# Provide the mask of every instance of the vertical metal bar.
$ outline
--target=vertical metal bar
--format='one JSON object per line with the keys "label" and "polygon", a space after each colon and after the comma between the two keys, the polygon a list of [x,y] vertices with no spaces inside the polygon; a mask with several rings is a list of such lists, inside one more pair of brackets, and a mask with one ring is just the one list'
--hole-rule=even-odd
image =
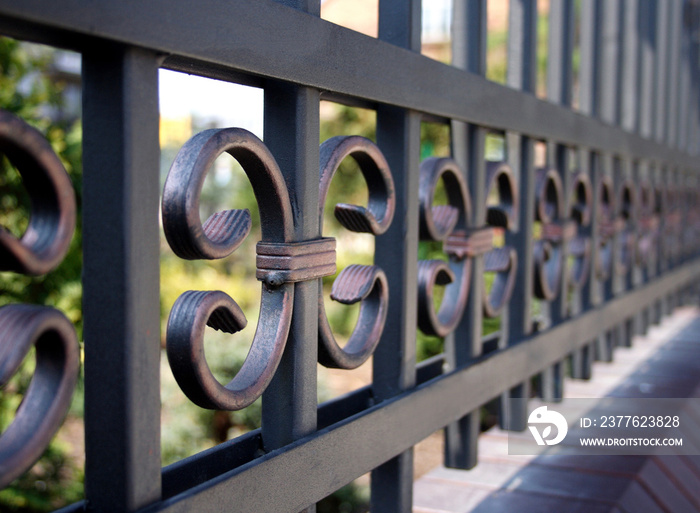
{"label": "vertical metal bar", "polygon": [[[296,223],[295,228],[297,240],[310,240],[319,237],[318,212],[318,177],[317,172],[319,157],[319,94],[317,90],[286,84],[269,83],[265,89],[264,140],[279,164],[289,189]],[[262,417],[263,442],[266,450],[274,450],[316,430],[316,412],[317,408],[316,385],[318,294],[319,280],[295,283],[294,308],[290,333],[285,352],[274,378],[263,396]]]}
{"label": "vertical metal bar", "polygon": [[[616,336],[615,327],[612,330],[599,334],[596,340],[595,359],[601,361],[607,362],[612,361],[612,354],[615,344]],[[616,281],[615,267],[613,262],[609,277],[600,284],[600,302],[604,303],[610,300],[614,297],[614,285]],[[608,154],[603,154],[600,158],[599,167],[596,171],[600,177],[606,176],[614,180],[615,176],[613,171],[614,167],[614,159],[612,155]],[[617,236],[612,240],[612,254],[617,255]],[[618,190],[614,181],[614,191]]]}
{"label": "vertical metal bar", "polygon": [[[638,263],[636,257],[634,260],[632,283],[632,287],[636,288],[647,282],[651,274],[651,259],[648,253],[646,262],[642,262]],[[648,319],[650,315],[649,309],[649,305],[643,305],[634,317],[633,335],[645,335],[648,325]],[[651,184],[651,171],[649,161],[642,161],[637,164],[633,178],[634,183],[644,183]],[[637,206],[635,219],[636,227],[636,234],[640,233],[639,228],[642,222],[639,216],[641,212],[641,203],[643,199],[640,193],[637,197]],[[645,106],[643,102],[640,102],[640,112],[644,112]],[[635,252],[638,248],[638,238],[635,242]],[[653,197],[653,188],[649,192]]]}
{"label": "vertical metal bar", "polygon": [[[598,221],[600,215],[602,199],[599,193],[605,170],[608,167],[607,160],[604,156],[593,153],[591,162],[592,168],[592,184],[595,192],[593,206],[593,216],[594,224],[592,232],[592,243],[595,253],[594,253],[592,274],[591,281],[591,295],[589,296],[591,304],[596,305],[606,301],[608,298],[610,288],[610,284],[612,280],[610,276],[604,281],[598,279],[596,275],[596,269],[600,259],[599,249],[600,247],[600,225]],[[603,332],[598,334],[595,338],[591,347],[592,358],[596,360],[610,361],[612,352],[611,345],[611,334]]]}
{"label": "vertical metal bar", "polygon": [[669,72],[668,89],[666,99],[667,102],[666,107],[667,112],[666,125],[666,142],[673,147],[676,147],[678,139],[677,138],[679,98],[680,80],[680,44],[682,24],[682,4],[681,0],[669,0],[670,7],[669,18],[669,28],[667,34],[670,42],[669,53]]}
{"label": "vertical metal bar", "polygon": [[[452,45],[453,65],[476,74],[485,75],[486,63],[486,0],[456,0],[453,4],[453,28]],[[485,145],[485,129],[474,125],[453,121],[451,125],[452,155],[465,172],[471,195],[473,212],[473,226],[484,226],[486,206],[484,149]],[[457,368],[468,363],[482,353],[482,292],[484,285],[484,260],[482,256],[473,258],[469,296],[464,318],[453,334],[445,339],[445,350],[451,368]],[[477,445],[480,428],[480,414],[478,409],[445,428],[445,463],[446,467],[469,469],[477,464]]]}
{"label": "vertical metal bar", "polygon": [[[517,177],[520,198],[519,215],[519,226],[517,232],[508,234],[506,243],[517,250],[518,258],[518,271],[508,312],[508,340],[512,343],[518,342],[532,332],[532,316],[531,312],[533,289],[533,233],[535,200],[534,195],[534,141],[526,135],[507,133],[508,158]],[[509,86],[534,94],[536,85],[536,43],[537,9],[535,0],[515,0],[510,3],[509,24],[507,81]],[[501,424],[505,428],[518,431],[525,429],[527,421],[527,413],[525,401],[510,401],[511,409],[504,408],[510,403],[502,404]],[[529,398],[529,379],[510,390],[509,394],[511,398]]]}
{"label": "vertical metal bar", "polygon": [[[572,103],[574,27],[574,5],[573,0],[551,0],[550,9],[547,74],[547,98],[554,103],[569,107]],[[571,179],[569,168],[568,148],[563,145],[555,144],[552,151],[554,164],[561,176],[565,191],[569,190]],[[567,286],[566,281],[561,280],[562,288],[558,297],[559,301],[554,309],[554,315],[560,318],[566,314],[562,311],[566,309],[565,292]],[[565,211],[568,211],[568,192],[564,192]]]}
{"label": "vertical metal bar", "polygon": [[657,10],[657,0],[647,0],[639,2],[640,14],[640,42],[641,62],[639,128],[640,135],[647,138],[652,138],[654,126],[654,111],[653,107],[655,54],[657,45],[655,19],[654,15]]}
{"label": "vertical metal bar", "polygon": [[[660,227],[660,251],[658,265],[658,274],[662,274],[666,272],[670,266],[670,257],[667,232],[668,228],[668,216],[670,209],[670,204],[667,192],[662,195],[662,203]],[[670,179],[670,172],[668,166],[662,166],[657,173],[657,179],[659,184],[664,188],[671,186]],[[665,299],[659,299],[661,313],[660,318],[664,315],[663,311],[664,309],[663,303]]]}
{"label": "vertical metal bar", "polygon": [[573,69],[574,25],[574,0],[552,0],[550,4],[549,19],[549,32],[547,70],[547,98],[551,101],[566,106],[570,106],[572,99]]}
{"label": "vertical metal bar", "polygon": [[593,344],[588,344],[581,348],[581,350],[572,354],[571,366],[571,377],[575,379],[587,380],[591,378],[592,374],[592,364],[594,355],[595,347]]}
{"label": "vertical metal bar", "polygon": [[621,10],[621,0],[607,0],[602,3],[601,63],[602,67],[600,75],[601,84],[600,107],[599,115],[603,121],[615,125],[619,123],[620,117],[620,56],[622,15]]}
{"label": "vertical metal bar", "polygon": [[679,74],[679,91],[678,122],[676,147],[681,151],[685,151],[687,147],[688,137],[688,121],[691,104],[690,97],[691,93],[690,88],[690,29],[688,16],[690,13],[689,8],[689,4],[685,3],[681,9],[681,16],[680,45],[678,58],[680,67]]}
{"label": "vertical metal bar", "polygon": [[[392,169],[397,195],[397,213],[389,230],[377,238],[375,260],[386,272],[392,296],[401,300],[390,302],[387,320],[382,338],[373,357],[373,388],[375,399],[381,401],[388,399],[415,385],[415,360],[417,292],[416,288],[418,237],[418,168],[420,152],[420,118],[418,114],[381,106],[377,110],[377,141]],[[413,448],[373,470],[371,481],[371,502],[373,511],[409,512],[411,507],[412,490]]]}
{"label": "vertical metal bar", "polygon": [[[660,271],[660,262],[663,257],[661,250],[661,243],[663,231],[663,216],[661,212],[663,201],[661,195],[657,194],[657,188],[663,187],[663,183],[660,178],[662,168],[660,163],[656,162],[649,165],[649,182],[652,189],[652,193],[654,205],[654,214],[659,216],[658,222],[657,233],[652,252],[655,256],[649,263],[647,270],[647,281],[657,276]],[[654,320],[654,315],[650,312],[650,320]],[[653,310],[656,307],[652,304],[649,308]]]}
{"label": "vertical metal bar", "polygon": [[[622,212],[622,189],[623,183],[627,176],[626,167],[627,161],[623,161],[615,156],[611,156],[607,162],[608,176],[612,177],[615,201],[615,218],[620,217]],[[613,271],[609,295],[606,295],[606,300],[622,293],[626,288],[629,270],[624,274],[620,273],[616,265],[613,265]],[[622,242],[621,235],[623,235],[619,233],[615,235],[613,242],[613,253],[615,261],[617,260]]]}
{"label": "vertical metal bar", "polygon": [[[600,116],[603,121],[616,125],[620,124],[621,118],[621,87],[623,80],[621,67],[622,63],[622,36],[624,24],[623,7],[623,0],[606,0],[602,5],[601,64],[602,68],[600,73],[601,83],[601,94]],[[619,327],[614,327],[610,332],[599,336],[596,354],[596,358],[605,361],[612,361],[612,350],[620,333]],[[614,265],[611,279],[607,280],[604,285],[604,301],[610,300],[618,290],[620,278],[614,271]],[[619,179],[618,173],[613,173],[615,162],[613,155],[603,155],[604,174],[613,177],[615,191],[618,191]],[[615,237],[613,244],[613,255],[617,255],[617,247],[619,243],[619,237]]]}
{"label": "vertical metal bar", "polygon": [[[375,262],[386,271],[392,298],[401,298],[397,301],[390,301],[386,325],[381,340],[373,357],[373,390],[376,401],[383,401],[415,385],[417,285],[419,159],[420,155],[420,114],[380,104],[377,110],[377,141],[391,168],[395,184],[397,203],[395,218],[387,232],[376,239]],[[410,513],[412,509],[413,452],[411,448],[371,472],[371,511]],[[418,53],[421,48],[421,1],[381,0],[379,4],[379,39]]]}
{"label": "vertical metal bar", "polygon": [[638,0],[624,0],[622,25],[623,29],[621,63],[622,70],[620,99],[621,103],[621,124],[624,129],[631,132],[637,132],[639,119],[639,87],[640,59],[639,16],[640,5]]}
{"label": "vertical metal bar", "polygon": [[[572,0],[554,0],[550,3],[549,20],[549,32],[547,68],[547,96],[550,101],[570,108],[572,100],[574,31],[574,4]],[[563,397],[564,367],[561,361],[542,372],[540,396],[547,401],[557,401]],[[550,312],[552,325],[563,322],[569,314],[568,285],[566,268],[568,249],[564,243],[562,247],[563,273],[557,298],[552,302]],[[568,200],[571,183],[571,173],[569,169],[569,151],[566,146],[558,144],[551,145],[550,151],[553,155],[554,165],[560,174],[564,191],[564,209],[568,216],[569,209]]]}
{"label": "vertical metal bar", "polygon": [[581,33],[579,79],[579,103],[582,113],[589,116],[597,116],[599,111],[599,92],[600,46],[601,14],[600,0],[590,0],[581,4]]}
{"label": "vertical metal bar", "polygon": [[510,3],[509,18],[508,57],[507,82],[509,86],[534,94],[536,86],[536,67],[537,3],[533,0],[515,0]]}
{"label": "vertical metal bar", "polygon": [[656,31],[657,35],[656,44],[655,67],[655,80],[654,117],[655,121],[654,132],[654,138],[659,142],[664,142],[666,139],[667,127],[667,115],[668,117],[667,104],[668,78],[671,64],[669,39],[669,32],[670,28],[669,24],[671,5],[669,1],[661,1],[657,3],[655,12],[656,16]]}
{"label": "vertical metal bar", "polygon": [[[592,0],[581,4],[581,30],[579,82],[580,86],[580,107],[583,114],[589,116],[599,116],[600,74],[602,69],[601,54],[601,22],[602,10],[599,0]],[[598,250],[600,242],[598,224],[597,220],[600,212],[600,198],[598,193],[601,179],[600,159],[598,154],[592,153],[587,149],[583,148],[579,150],[579,157],[583,173],[587,172],[590,178],[593,191],[591,242],[593,254],[591,260],[591,268],[588,279],[582,290],[582,307],[585,311],[599,302],[600,286],[596,270],[599,257]]]}
{"label": "vertical metal bar", "polygon": [[[266,144],[278,162],[289,191],[295,222],[295,238],[300,241],[316,239],[321,235],[318,221],[319,201],[318,170],[319,165],[320,95],[318,90],[289,84],[271,82],[265,86],[264,137]],[[318,291],[321,279],[295,283],[293,313],[289,336],[284,353],[274,377],[263,396],[262,411],[262,432],[263,444],[266,451],[278,449],[317,430]],[[282,4],[320,17],[320,0],[282,0]],[[317,507],[311,504],[303,513],[314,513]]]}
{"label": "vertical metal bar", "polygon": [[692,95],[692,104],[690,109],[690,125],[689,134],[690,142],[689,153],[696,156],[700,151],[700,36],[700,6],[693,5],[691,13],[691,56],[690,60],[692,69],[691,73],[692,79],[691,87]]}
{"label": "vertical metal bar", "polygon": [[161,498],[159,367],[160,363],[159,260],[158,210],[159,206],[158,63],[156,55],[136,48],[97,45],[82,57],[83,101],[84,215],[83,219],[85,375],[86,499],[95,512],[133,512]]}
{"label": "vertical metal bar", "polygon": [[[600,117],[602,89],[602,76],[605,72],[604,61],[602,57],[603,47],[602,41],[603,9],[601,0],[593,0],[581,3],[581,55],[580,78],[580,102],[582,114]],[[582,309],[587,310],[600,303],[602,299],[602,285],[597,276],[598,250],[600,243],[599,225],[597,221],[601,208],[600,196],[598,193],[602,177],[601,155],[582,148],[580,152],[580,160],[584,171],[588,170],[594,193],[592,211],[591,243],[593,254],[589,278],[582,291]],[[592,363],[603,335],[593,337],[587,351],[573,354],[572,376],[583,379],[590,379]]]}
{"label": "vertical metal bar", "polygon": [[600,227],[598,220],[601,210],[601,198],[599,192],[602,177],[601,174],[600,155],[583,148],[580,152],[581,171],[588,174],[593,192],[591,216],[590,238],[592,255],[591,254],[589,275],[588,279],[582,288],[581,299],[581,306],[584,311],[589,309],[600,302],[600,281],[598,277],[597,268],[599,264],[600,256],[598,250],[600,246]]}
{"label": "vertical metal bar", "polygon": [[696,155],[698,146],[697,122],[699,109],[698,100],[698,89],[700,88],[698,82],[698,46],[700,42],[698,35],[698,25],[700,22],[700,10],[697,5],[692,4],[687,7],[688,11],[687,31],[689,32],[688,40],[689,50],[688,64],[689,68],[689,104],[687,116],[687,126],[686,126],[688,142],[686,152],[692,155]]}
{"label": "vertical metal bar", "polygon": [[[636,249],[637,239],[635,236],[634,243],[634,248],[630,263],[630,267],[626,275],[623,279],[621,294],[628,290],[632,290],[635,286],[641,282],[641,271],[636,258]],[[639,317],[641,314],[641,304],[639,311],[622,323],[622,333],[620,341],[622,346],[627,347],[631,347],[635,329],[634,328],[635,324],[640,322]],[[627,158],[622,161],[622,171],[623,180],[629,180],[634,184],[639,183],[639,164]],[[636,235],[638,232],[637,216],[638,208],[635,207],[628,222]],[[637,196],[635,205],[639,206],[639,199],[638,194],[634,194]]]}
{"label": "vertical metal bar", "polygon": [[[600,209],[600,197],[596,192],[600,182],[600,169],[598,155],[586,149],[579,149],[580,171],[587,174],[590,178],[592,189],[594,191],[591,215],[592,220],[589,232],[592,255],[590,261],[589,277],[572,306],[572,316],[579,312],[592,308],[599,300],[598,292],[599,286],[596,269],[598,257],[598,249],[600,242],[599,227],[597,220]],[[593,339],[591,343],[585,346],[581,350],[573,352],[571,362],[571,376],[576,379],[590,379],[592,372],[592,365],[597,339]]]}

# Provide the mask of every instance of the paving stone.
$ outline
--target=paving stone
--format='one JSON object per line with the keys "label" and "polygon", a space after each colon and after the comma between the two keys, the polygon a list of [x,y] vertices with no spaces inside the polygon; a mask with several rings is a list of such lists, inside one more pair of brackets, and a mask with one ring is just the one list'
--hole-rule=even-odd
{"label": "paving stone", "polygon": [[430,473],[430,477],[435,479],[453,483],[472,484],[479,485],[484,487],[497,489],[503,486],[516,474],[525,466],[525,462],[519,463],[521,464],[501,461],[480,461],[478,465],[473,469],[467,471],[452,469],[441,467]]}
{"label": "paving stone", "polygon": [[689,512],[697,510],[697,505],[692,502],[683,492],[675,481],[670,478],[668,474],[663,471],[653,458],[649,458],[642,471],[638,474],[638,478],[642,485],[666,511],[677,512],[681,512],[685,511]]}
{"label": "paving stone", "polygon": [[[635,482],[633,482],[618,501],[617,504],[620,508],[631,513],[643,512],[646,513],[666,513],[648,492],[645,491],[642,486]],[[680,511],[674,513],[681,513]]]}
{"label": "paving stone", "polygon": [[475,507],[490,495],[494,489],[474,486],[459,486],[454,483],[436,480],[426,476],[415,482],[414,487],[414,507],[424,507],[453,512],[466,512]]}
{"label": "paving stone", "polygon": [[596,501],[617,504],[628,494],[628,489],[634,485],[633,479],[614,475],[602,475],[582,472],[575,470],[529,465],[523,469],[510,479],[505,488],[511,490],[516,490],[563,498]]}
{"label": "paving stone", "polygon": [[680,492],[684,494],[694,505],[699,512],[700,510],[700,477],[697,476],[680,457],[668,456],[656,456],[654,461],[662,471],[666,473],[669,477],[676,485]]}
{"label": "paving stone", "polygon": [[523,513],[545,513],[612,513],[619,510],[613,505],[598,501],[581,500],[527,493],[509,490],[502,490],[491,495],[474,509],[471,513],[510,513],[514,512]]}
{"label": "paving stone", "polygon": [[[508,439],[530,439],[529,432],[514,433],[493,428],[479,438],[479,465],[471,471],[437,468],[415,483],[415,513],[459,513],[538,512],[673,513],[687,511],[700,512],[700,456],[584,456],[563,444],[549,448],[545,456],[508,456]],[[599,398],[608,395],[618,397],[700,397],[700,317],[696,308],[681,308],[660,326],[652,327],[645,338],[635,337],[632,348],[616,347],[613,363],[594,362],[593,378],[587,381],[567,379],[564,387],[565,397],[584,397]],[[700,400],[691,403],[685,416],[684,449],[691,447],[700,449]],[[542,403],[533,400],[529,405],[533,408]]]}

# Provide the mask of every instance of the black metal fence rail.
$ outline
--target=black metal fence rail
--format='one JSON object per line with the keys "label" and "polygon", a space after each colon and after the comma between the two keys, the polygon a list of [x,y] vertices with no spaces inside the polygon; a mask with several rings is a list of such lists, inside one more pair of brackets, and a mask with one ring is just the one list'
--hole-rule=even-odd
{"label": "black metal fence rail", "polygon": [[[700,138],[698,54],[698,5],[689,1],[610,0],[582,2],[579,20],[572,0],[550,1],[546,100],[536,98],[536,2],[510,0],[507,86],[486,80],[486,0],[454,0],[451,67],[421,55],[421,1],[379,0],[379,38],[371,38],[319,19],[319,1],[82,1],[0,0],[0,34],[81,51],[83,94],[86,500],[66,511],[314,511],[314,503],[370,470],[372,511],[410,511],[414,445],[438,429],[446,428],[446,463],[468,469],[477,462],[478,408],[498,395],[528,396],[531,376],[541,374],[539,395],[556,401],[568,358],[575,377],[589,378],[592,358],[610,359],[614,348],[669,310],[700,284],[698,186]],[[212,378],[199,351],[204,323],[233,333],[243,323],[234,301],[221,292],[188,292],[177,301],[168,329],[168,353],[177,380],[191,399],[204,407],[238,409],[263,394],[262,428],[161,470],[160,452],[159,220],[158,69],[163,67],[260,87],[265,91],[265,143],[238,129],[206,131],[186,144],[172,169],[163,197],[163,225],[172,249],[183,258],[222,258],[246,236],[247,217],[239,211],[222,212],[201,225],[195,200],[210,161],[225,150],[237,158],[250,178],[260,205],[263,239],[258,248],[258,278],[263,282],[260,324],[246,366],[226,388]],[[320,277],[335,272],[334,242],[322,234],[318,216],[337,162],[350,154],[358,160],[371,190],[368,208],[340,207],[338,216],[347,228],[377,235],[374,266],[348,268],[335,280],[334,295],[345,301],[362,300],[362,315],[350,346],[338,348],[319,305]],[[53,180],[32,206],[50,222],[41,243],[25,249],[40,260],[49,248],[55,257],[46,266],[4,265],[19,272],[47,272],[62,250],[50,241],[66,239],[66,185],[59,183],[33,146],[5,134],[3,148],[36,163],[37,175]],[[377,144],[357,138],[332,139],[318,148],[320,99],[365,106],[377,111]],[[316,401],[316,362],[350,369],[373,355],[373,384],[318,407]],[[452,157],[420,162],[420,124],[425,119],[451,124]],[[47,321],[4,332],[40,346],[47,332],[72,347],[63,321]],[[416,365],[416,320],[423,331],[445,337],[445,354]],[[488,131],[504,133],[507,161],[487,164],[483,154]],[[449,261],[417,261],[419,239],[441,240]],[[40,451],[55,425],[23,412],[40,434],[23,445]],[[66,384],[57,378],[44,390],[43,401],[60,406]],[[501,317],[498,336],[482,338],[482,315]],[[448,206],[432,207],[432,193],[439,179],[448,186]],[[579,32],[578,111],[573,110],[575,31]],[[433,311],[432,290],[437,283],[448,283],[440,311]],[[65,363],[59,376],[71,374],[71,349],[46,356]],[[547,143],[547,167],[535,169],[535,143]],[[37,456],[23,453],[9,472],[0,466],[4,479]],[[26,263],[24,238],[5,252]],[[511,411],[509,429],[525,426],[525,411]],[[18,443],[0,437],[0,457],[15,452]],[[484,292],[484,272],[495,274],[489,295]],[[533,319],[533,299],[542,303],[543,319]],[[504,246],[494,248],[494,229],[504,233]],[[500,200],[486,205],[491,190]]]}

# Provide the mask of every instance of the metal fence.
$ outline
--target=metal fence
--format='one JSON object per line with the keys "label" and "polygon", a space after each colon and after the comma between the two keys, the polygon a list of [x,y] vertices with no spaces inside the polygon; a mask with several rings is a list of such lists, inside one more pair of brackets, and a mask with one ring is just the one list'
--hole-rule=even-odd
{"label": "metal fence", "polygon": [[[573,0],[550,0],[546,100],[535,97],[537,4],[527,0],[510,0],[506,86],[486,80],[486,0],[454,0],[451,67],[421,55],[421,1],[379,0],[379,38],[368,37],[320,19],[319,1],[84,1],[0,0],[0,34],[75,50],[82,54],[84,159],[84,284],[86,500],[65,511],[198,511],[285,512],[314,511],[314,503],[370,470],[372,511],[411,511],[413,445],[445,427],[447,465],[463,469],[477,464],[478,408],[495,397],[528,396],[531,377],[540,375],[540,396],[554,400],[561,395],[562,377],[569,360],[574,377],[589,378],[592,358],[606,359],[700,284],[698,186],[699,114],[698,89],[698,5],[688,1],[581,1],[579,18]],[[162,67],[259,87],[265,92],[264,142],[236,128],[205,131],[185,144],[163,190],[163,228],[173,250],[184,259],[223,258],[247,235],[250,219],[241,211],[220,212],[202,225],[197,215],[198,194],[211,161],[225,151],[240,161],[255,190],[262,218],[262,239],[257,248],[257,275],[262,283],[261,315],[245,368],[225,387],[213,378],[202,353],[202,335],[205,324],[234,333],[244,322],[235,301],[220,291],[188,292],[173,306],[167,336],[171,367],[187,397],[205,408],[238,409],[263,395],[262,428],[162,469],[160,454],[159,201],[158,70]],[[0,472],[6,485],[38,457],[65,413],[79,361],[74,336],[64,317],[44,307],[14,305],[0,310],[3,373],[33,344],[37,349],[35,384],[11,428],[0,437]],[[44,274],[59,262],[74,223],[75,203],[51,149],[21,121],[7,116],[0,120],[3,151],[17,162],[34,203],[29,233],[21,241],[2,234],[4,270]],[[358,161],[370,190],[368,206],[338,205],[335,213],[346,228],[376,235],[374,266],[349,266],[335,279],[334,298],[362,304],[358,325],[347,347],[337,345],[322,308],[320,278],[335,272],[335,242],[323,235],[319,218],[330,181],[340,161],[350,155]],[[318,148],[320,99],[376,109],[377,143],[355,137],[330,139]],[[317,407],[317,362],[342,368],[355,367],[372,356],[372,385]],[[452,155],[419,162],[423,119],[450,125]],[[444,338],[444,354],[416,365],[416,326]],[[483,145],[488,132],[504,135],[506,161],[486,163]],[[446,260],[418,261],[418,244],[420,239],[442,241]],[[482,337],[483,315],[501,318],[497,335]],[[433,191],[440,180],[448,192],[447,205],[433,205]],[[535,147],[545,142],[547,166],[535,168]],[[525,411],[510,411],[511,429],[523,428]],[[434,287],[446,286],[440,310],[433,309]],[[534,318],[533,301],[540,302],[543,314]],[[495,276],[487,295],[484,274]],[[494,233],[504,234],[504,244],[495,244]]]}

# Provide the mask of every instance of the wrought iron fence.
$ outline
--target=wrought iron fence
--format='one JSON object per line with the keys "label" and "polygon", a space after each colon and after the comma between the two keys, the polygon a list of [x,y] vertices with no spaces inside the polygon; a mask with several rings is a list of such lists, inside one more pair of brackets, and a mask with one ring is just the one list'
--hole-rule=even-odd
{"label": "wrought iron fence", "polygon": [[[496,396],[529,396],[530,377],[540,375],[542,397],[557,400],[567,359],[575,377],[589,378],[592,358],[605,359],[698,286],[700,278],[698,188],[698,7],[693,1],[582,1],[578,20],[573,0],[550,1],[546,100],[535,97],[537,3],[521,0],[510,2],[507,86],[485,80],[486,0],[454,0],[451,67],[421,55],[421,1],[379,0],[379,38],[368,37],[319,19],[319,1],[82,1],[0,0],[0,33],[82,52],[84,160],[84,284],[86,500],[65,511],[312,511],[316,502],[370,470],[373,511],[410,511],[414,444],[445,427],[447,465],[468,469],[477,462],[478,408]],[[167,331],[167,352],[173,372],[187,397],[204,408],[234,410],[263,397],[262,428],[162,469],[160,456],[159,333],[159,220],[158,69],[163,67],[260,87],[265,91],[265,142],[238,128],[208,130],[193,137],[176,157],[162,195],[163,228],[173,252],[185,259],[225,259],[249,233],[250,217],[244,210],[223,211],[200,223],[197,198],[209,166],[224,151],[239,160],[254,189],[261,213],[262,239],[257,248],[257,278],[262,282],[260,319],[250,353],[241,371],[225,387],[212,376],[202,350],[204,325],[233,333],[247,322],[234,300],[222,291],[187,291],[173,306]],[[11,427],[0,438],[0,481],[5,485],[34,462],[54,433],[67,406],[80,360],[71,324],[57,311],[42,306],[16,305],[0,309],[1,376],[10,375],[30,346],[36,346],[38,361],[33,384]],[[21,240],[1,232],[3,270],[35,274],[48,273],[62,258],[75,221],[75,199],[52,149],[22,121],[5,114],[0,119],[2,150],[19,168],[32,200],[32,219]],[[320,278],[335,273],[335,239],[324,237],[320,220],[330,180],[345,157],[356,159],[370,189],[368,206],[337,204],[335,214],[346,229],[376,235],[374,266],[349,265],[335,279],[332,295],[338,302],[360,302],[359,320],[347,346],[338,345],[324,313]],[[377,143],[358,137],[337,137],[318,145],[320,99],[367,107],[377,112]],[[356,367],[372,356],[372,385],[317,407],[315,363],[347,369]],[[451,126],[452,155],[420,161],[420,124],[425,118]],[[445,338],[445,353],[418,365],[415,358],[416,329]],[[485,162],[484,141],[489,130],[504,134],[508,157],[502,162]],[[418,261],[418,242],[441,241],[446,260]],[[482,316],[500,318],[497,335],[482,337]],[[546,142],[547,166],[535,169],[535,143]],[[575,38],[580,33],[578,91],[573,90]],[[434,189],[441,180],[447,191],[447,205],[433,205]],[[510,411],[511,430],[524,426],[524,411]],[[434,309],[435,286],[445,286],[440,308]],[[542,320],[533,317],[534,300],[542,303]],[[504,244],[495,248],[494,233],[503,234]],[[484,274],[495,276],[487,294]]]}

